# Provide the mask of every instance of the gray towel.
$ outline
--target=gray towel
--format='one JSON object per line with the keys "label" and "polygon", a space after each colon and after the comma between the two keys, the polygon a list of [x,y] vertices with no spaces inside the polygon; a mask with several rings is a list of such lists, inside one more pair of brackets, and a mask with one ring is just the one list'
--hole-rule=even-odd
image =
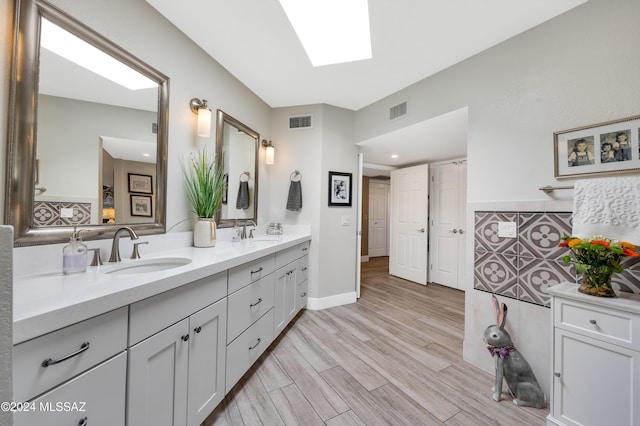
{"label": "gray towel", "polygon": [[292,211],[297,211],[301,210],[302,206],[302,202],[301,181],[291,181],[288,196],[286,209]]}
{"label": "gray towel", "polygon": [[236,209],[249,209],[249,187],[247,181],[240,181],[239,186],[238,193],[236,203]]}

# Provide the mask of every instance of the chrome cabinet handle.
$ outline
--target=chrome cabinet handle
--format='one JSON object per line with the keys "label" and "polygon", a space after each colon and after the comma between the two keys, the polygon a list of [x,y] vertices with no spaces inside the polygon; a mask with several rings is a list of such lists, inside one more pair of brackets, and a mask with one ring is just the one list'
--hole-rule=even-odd
{"label": "chrome cabinet handle", "polygon": [[78,355],[88,350],[90,346],[90,342],[84,342],[80,347],[80,349],[58,359],[54,360],[50,358],[45,359],[41,364],[42,367],[46,367],[60,363]]}
{"label": "chrome cabinet handle", "polygon": [[305,298],[303,297],[307,296],[307,294],[308,293],[304,292],[301,294],[301,298]]}
{"label": "chrome cabinet handle", "polygon": [[459,232],[458,231],[457,229],[453,229],[452,231],[449,231],[455,234]]}
{"label": "chrome cabinet handle", "polygon": [[254,271],[251,271],[251,273],[252,275],[260,272],[263,271],[263,267],[260,267],[260,268]]}
{"label": "chrome cabinet handle", "polygon": [[464,233],[463,229],[459,229],[458,232],[459,234],[463,234]]}
{"label": "chrome cabinet handle", "polygon": [[250,307],[254,307],[261,303],[264,300],[261,298],[259,298],[257,302],[253,303],[250,304]]}
{"label": "chrome cabinet handle", "polygon": [[201,326],[197,326],[199,327],[194,328],[194,332],[197,334],[199,334],[200,333],[202,329]]}
{"label": "chrome cabinet handle", "polygon": [[559,378],[560,376],[561,378],[561,373],[559,372],[554,372],[554,376]]}
{"label": "chrome cabinet handle", "polygon": [[423,233],[425,232],[425,228],[421,228],[417,229],[418,232]]}
{"label": "chrome cabinet handle", "polygon": [[258,338],[256,343],[255,344],[255,345],[249,347],[249,350],[252,350],[256,348],[261,342],[261,338]]}
{"label": "chrome cabinet handle", "polygon": [[87,426],[88,424],[88,419],[89,418],[85,417],[83,418],[79,421],[78,426]]}
{"label": "chrome cabinet handle", "polygon": [[182,341],[187,342],[189,339],[189,334],[185,334],[187,335],[183,335],[181,338]]}
{"label": "chrome cabinet handle", "polygon": [[590,324],[595,325],[597,324],[597,321],[595,319],[591,319],[589,320]]}

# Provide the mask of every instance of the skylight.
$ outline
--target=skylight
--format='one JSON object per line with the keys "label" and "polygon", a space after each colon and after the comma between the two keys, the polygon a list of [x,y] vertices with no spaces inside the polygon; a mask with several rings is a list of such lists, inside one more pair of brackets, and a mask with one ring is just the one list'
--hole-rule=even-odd
{"label": "skylight", "polygon": [[100,50],[63,29],[43,18],[41,30],[41,47],[46,49],[84,68],[131,90],[136,90],[150,88],[157,88],[157,83],[153,81]]}
{"label": "skylight", "polygon": [[368,59],[372,58],[370,35],[368,4],[368,0],[279,0],[281,5],[285,12],[304,48],[313,66],[319,66]]}

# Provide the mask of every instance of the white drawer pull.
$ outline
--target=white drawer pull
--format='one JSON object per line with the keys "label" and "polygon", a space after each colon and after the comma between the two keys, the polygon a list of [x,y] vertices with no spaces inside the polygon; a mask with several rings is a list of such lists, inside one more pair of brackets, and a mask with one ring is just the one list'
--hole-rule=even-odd
{"label": "white drawer pull", "polygon": [[88,350],[90,346],[90,342],[84,342],[78,350],[60,358],[55,360],[48,358],[43,361],[41,365],[42,367],[46,367],[57,364],[76,356]]}
{"label": "white drawer pull", "polygon": [[249,350],[252,350],[256,348],[261,342],[261,338],[258,338],[256,343],[255,344],[255,345],[249,347]]}
{"label": "white drawer pull", "polygon": [[262,302],[262,298],[259,298],[257,302],[253,303],[250,304],[250,307],[254,307],[261,303]]}
{"label": "white drawer pull", "polygon": [[256,270],[255,271],[251,271],[251,273],[252,275],[260,272],[263,271],[263,267],[261,267]]}
{"label": "white drawer pull", "polygon": [[595,325],[597,324],[597,321],[595,319],[591,319],[589,320],[590,324]]}

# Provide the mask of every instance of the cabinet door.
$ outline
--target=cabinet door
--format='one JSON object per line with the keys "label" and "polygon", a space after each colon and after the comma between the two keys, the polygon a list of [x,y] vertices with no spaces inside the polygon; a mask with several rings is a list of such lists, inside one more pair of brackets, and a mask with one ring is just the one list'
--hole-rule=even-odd
{"label": "cabinet door", "polygon": [[128,388],[127,397],[127,424],[138,426],[144,425],[153,426],[177,426],[186,424],[187,379],[189,322],[187,318],[133,346],[129,351]]}
{"label": "cabinet door", "polygon": [[225,367],[226,345],[227,311],[227,300],[224,299],[197,312],[190,317],[190,323],[191,338],[189,342],[189,371],[187,424],[196,426],[202,423],[224,397],[225,393]]}
{"label": "cabinet door", "polygon": [[640,366],[640,358],[637,352],[618,346],[555,328],[555,337],[553,410],[552,414],[554,418],[568,425],[639,425],[640,416],[633,411],[640,409],[640,394],[633,386],[638,385]]}
{"label": "cabinet door", "polygon": [[295,314],[296,302],[296,266],[295,262],[276,271],[275,281],[274,320],[274,336],[278,335],[286,326]]}
{"label": "cabinet door", "polygon": [[110,426],[124,424],[125,410],[126,364],[127,356],[125,351],[115,357],[110,359],[34,400],[30,406],[35,410],[27,412],[15,412],[14,417],[14,426],[32,426],[36,425],[61,426],[85,424],[93,426]]}

